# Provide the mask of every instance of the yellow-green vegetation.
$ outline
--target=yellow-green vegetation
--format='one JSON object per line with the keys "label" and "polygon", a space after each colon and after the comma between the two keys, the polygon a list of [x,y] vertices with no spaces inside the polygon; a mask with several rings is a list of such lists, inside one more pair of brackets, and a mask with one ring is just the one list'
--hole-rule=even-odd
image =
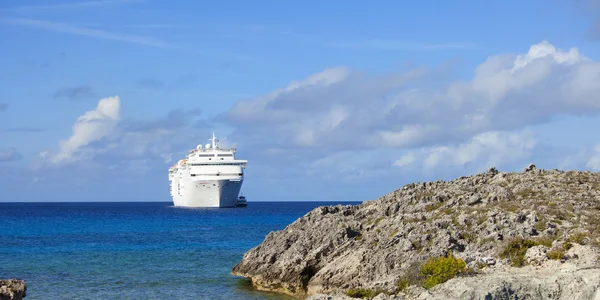
{"label": "yellow-green vegetation", "polygon": [[467,273],[466,263],[461,259],[455,258],[451,253],[446,257],[429,258],[421,267],[421,274],[424,278],[423,287],[427,288],[431,288],[438,284],[443,283],[461,273]]}
{"label": "yellow-green vegetation", "polygon": [[418,264],[414,264],[408,269],[406,274],[399,279],[395,284],[397,289],[402,292],[408,287],[412,285],[419,285],[425,288],[431,288],[437,285],[445,282],[459,275],[465,275],[474,271],[469,269],[468,269],[465,262],[461,259],[456,259],[451,252],[448,256],[432,257],[427,260],[419,266]]}
{"label": "yellow-green vegetation", "polygon": [[376,290],[364,289],[361,288],[357,289],[351,289],[346,292],[346,295],[353,298],[372,298],[383,292],[382,290]]}
{"label": "yellow-green vegetation", "polygon": [[535,239],[524,239],[521,237],[516,237],[508,241],[505,247],[500,253],[500,258],[507,258],[510,260],[512,267],[521,267],[525,265],[525,255],[528,249],[535,246],[543,245],[551,248],[553,239],[554,238],[546,236]]}

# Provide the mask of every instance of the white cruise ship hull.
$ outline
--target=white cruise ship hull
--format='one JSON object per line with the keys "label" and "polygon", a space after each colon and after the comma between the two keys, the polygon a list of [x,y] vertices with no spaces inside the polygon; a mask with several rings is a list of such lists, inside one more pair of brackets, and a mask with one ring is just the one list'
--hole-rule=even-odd
{"label": "white cruise ship hull", "polygon": [[236,207],[244,176],[244,171],[248,160],[240,160],[235,158],[236,148],[221,148],[213,132],[211,143],[205,146],[199,145],[188,154],[185,159],[180,160],[173,166],[169,168],[170,193],[175,207],[210,207],[214,208],[229,207]]}
{"label": "white cruise ship hull", "polygon": [[240,191],[243,180],[233,180],[225,179],[223,180],[213,180],[191,181],[186,182],[184,186],[180,190],[179,196],[176,194],[173,198],[174,206],[187,207],[213,207],[218,208],[235,207]]}

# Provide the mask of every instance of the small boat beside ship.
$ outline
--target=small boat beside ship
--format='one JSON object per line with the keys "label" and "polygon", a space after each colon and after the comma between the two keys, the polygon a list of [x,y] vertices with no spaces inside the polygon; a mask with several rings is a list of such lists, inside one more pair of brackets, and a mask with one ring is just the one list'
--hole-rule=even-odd
{"label": "small boat beside ship", "polygon": [[238,198],[238,200],[236,202],[236,207],[246,207],[247,205],[246,197],[242,195],[241,194]]}

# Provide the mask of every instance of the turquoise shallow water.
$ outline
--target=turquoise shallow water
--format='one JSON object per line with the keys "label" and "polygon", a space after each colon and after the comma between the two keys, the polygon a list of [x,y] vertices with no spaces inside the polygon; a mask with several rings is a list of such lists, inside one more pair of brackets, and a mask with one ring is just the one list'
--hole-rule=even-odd
{"label": "turquoise shallow water", "polygon": [[143,203],[0,203],[0,278],[20,278],[26,280],[28,287],[26,299],[81,299],[290,299],[281,295],[256,291],[249,287],[245,280],[230,275],[230,270],[241,258],[244,252],[259,244],[270,231],[283,229],[287,225],[317,206],[354,203],[330,202],[249,202],[248,207],[225,209],[185,209],[172,207],[170,203],[147,202]]}

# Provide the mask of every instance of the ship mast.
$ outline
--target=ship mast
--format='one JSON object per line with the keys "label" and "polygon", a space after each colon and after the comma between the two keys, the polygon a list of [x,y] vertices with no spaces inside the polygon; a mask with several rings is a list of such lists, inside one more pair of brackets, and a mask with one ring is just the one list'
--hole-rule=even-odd
{"label": "ship mast", "polygon": [[215,149],[217,148],[218,144],[218,140],[215,135],[214,130],[213,130],[211,142],[212,142],[212,148]]}

